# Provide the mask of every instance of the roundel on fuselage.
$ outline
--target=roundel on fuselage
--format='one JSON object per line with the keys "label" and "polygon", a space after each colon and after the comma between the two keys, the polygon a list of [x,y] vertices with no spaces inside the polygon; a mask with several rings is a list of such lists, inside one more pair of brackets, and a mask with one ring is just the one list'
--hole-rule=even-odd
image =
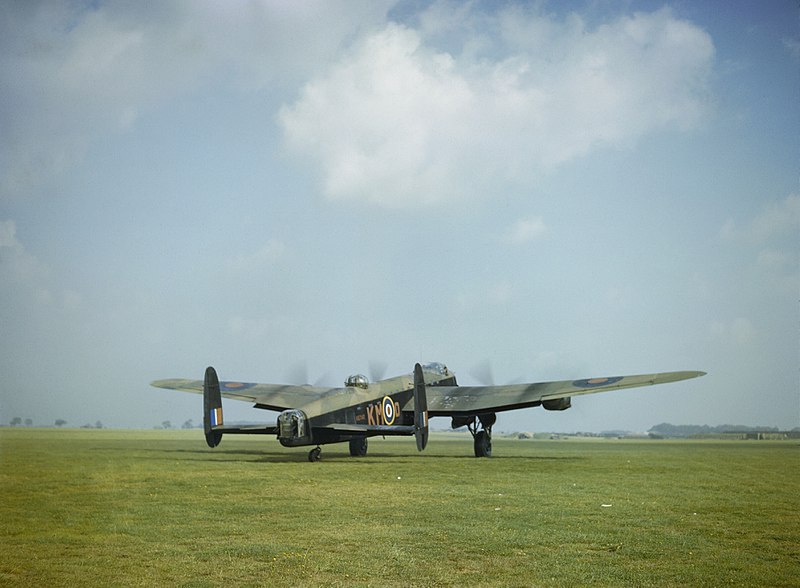
{"label": "roundel on fuselage", "polygon": [[391,397],[385,396],[382,402],[382,411],[384,423],[387,425],[391,425],[394,423],[396,416],[395,404]]}

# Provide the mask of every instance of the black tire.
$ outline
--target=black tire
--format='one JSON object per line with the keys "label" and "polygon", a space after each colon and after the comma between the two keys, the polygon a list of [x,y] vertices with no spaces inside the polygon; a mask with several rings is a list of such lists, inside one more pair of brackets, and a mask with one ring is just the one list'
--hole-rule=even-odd
{"label": "black tire", "polygon": [[477,432],[474,438],[474,452],[476,457],[491,457],[492,453],[492,447],[491,438],[487,432],[482,430]]}
{"label": "black tire", "polygon": [[360,437],[349,440],[349,447],[350,455],[356,457],[362,457],[367,455],[368,441],[366,437]]}
{"label": "black tire", "polygon": [[320,460],[321,456],[321,449],[320,447],[316,447],[309,452],[308,457],[309,462],[317,462]]}

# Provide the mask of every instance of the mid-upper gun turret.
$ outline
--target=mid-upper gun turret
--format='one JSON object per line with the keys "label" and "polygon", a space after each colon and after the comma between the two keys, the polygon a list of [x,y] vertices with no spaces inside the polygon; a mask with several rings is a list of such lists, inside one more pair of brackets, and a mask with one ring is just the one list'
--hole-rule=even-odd
{"label": "mid-upper gun turret", "polygon": [[365,375],[361,374],[356,374],[349,376],[345,382],[345,387],[356,387],[366,389],[369,387],[369,379]]}

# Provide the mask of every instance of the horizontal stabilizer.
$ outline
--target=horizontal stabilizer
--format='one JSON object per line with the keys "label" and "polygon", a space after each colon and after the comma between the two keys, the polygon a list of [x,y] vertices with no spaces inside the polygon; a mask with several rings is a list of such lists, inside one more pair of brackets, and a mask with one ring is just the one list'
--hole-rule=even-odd
{"label": "horizontal stabilizer", "polygon": [[400,436],[404,435],[409,436],[415,434],[415,427],[410,425],[366,425],[335,423],[315,428],[335,430],[336,432],[359,434],[376,434],[394,436]]}
{"label": "horizontal stabilizer", "polygon": [[222,433],[231,434],[253,434],[278,435],[278,426],[263,425],[257,424],[255,425],[231,426],[222,426],[212,427],[212,432],[222,434]]}

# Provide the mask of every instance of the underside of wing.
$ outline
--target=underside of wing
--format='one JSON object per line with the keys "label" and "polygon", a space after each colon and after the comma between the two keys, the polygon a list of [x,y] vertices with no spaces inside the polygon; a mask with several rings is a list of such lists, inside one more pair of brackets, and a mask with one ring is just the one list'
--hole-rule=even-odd
{"label": "underside of wing", "polygon": [[432,386],[428,388],[428,408],[431,416],[471,415],[537,406],[548,401],[613,390],[646,386],[679,381],[702,376],[706,372],[694,371],[682,371],[651,374],[594,378],[586,379],[499,386]]}
{"label": "underside of wing", "polygon": [[[255,407],[271,410],[281,411],[290,408],[298,408],[310,402],[335,392],[340,389],[305,386],[249,383],[228,381],[221,381],[220,386],[220,392],[222,397],[254,403]],[[151,382],[152,386],[161,388],[177,390],[199,394],[203,394],[203,380],[175,379],[167,379]]]}

